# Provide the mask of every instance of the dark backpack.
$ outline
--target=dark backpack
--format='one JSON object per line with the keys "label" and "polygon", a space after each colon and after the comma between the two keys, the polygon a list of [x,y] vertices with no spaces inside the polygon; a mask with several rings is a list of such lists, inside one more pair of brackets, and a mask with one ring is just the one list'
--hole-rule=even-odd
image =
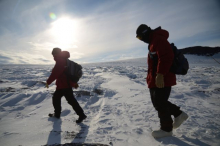
{"label": "dark backpack", "polygon": [[83,72],[82,71],[82,66],[79,64],[75,62],[68,59],[67,58],[67,62],[66,71],[67,79],[72,81],[73,82],[77,83],[82,76]]}
{"label": "dark backpack", "polygon": [[172,65],[170,71],[174,73],[174,74],[181,75],[186,75],[188,71],[189,67],[189,64],[187,60],[181,51],[182,50],[178,50],[176,46],[175,47],[174,43],[171,43],[171,46],[173,50],[174,56],[173,64]]}
{"label": "dark backpack", "polygon": [[[171,72],[178,75],[186,75],[188,71],[189,67],[189,64],[187,60],[181,51],[177,49],[177,48],[174,44],[174,43],[169,44],[171,45],[174,55],[174,59],[170,69],[170,73]],[[155,73],[157,69],[158,60],[158,56],[153,56],[149,51],[150,58],[153,60],[154,68],[153,67],[154,73]]]}

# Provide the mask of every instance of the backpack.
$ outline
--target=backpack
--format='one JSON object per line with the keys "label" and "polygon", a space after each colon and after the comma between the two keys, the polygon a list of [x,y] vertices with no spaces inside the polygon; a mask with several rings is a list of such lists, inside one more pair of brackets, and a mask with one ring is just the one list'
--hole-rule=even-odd
{"label": "backpack", "polygon": [[188,71],[189,67],[189,64],[187,60],[181,51],[182,50],[178,50],[176,46],[175,47],[174,43],[171,43],[171,46],[173,50],[174,56],[174,58],[170,71],[174,73],[174,74],[181,75],[186,75]]}
{"label": "backpack", "polygon": [[[177,75],[186,75],[188,71],[189,67],[189,64],[187,60],[181,51],[177,49],[177,48],[174,44],[174,43],[169,44],[171,45],[174,55],[174,59],[170,69],[170,73],[171,72]],[[157,70],[158,58],[157,54],[156,56],[154,56],[149,52],[150,57],[153,61],[154,67],[153,69],[155,74],[155,70]]]}
{"label": "backpack", "polygon": [[73,82],[77,83],[82,76],[83,72],[82,71],[82,66],[79,64],[75,62],[68,59],[67,60],[67,64],[65,72],[66,72],[67,79],[72,81]]}

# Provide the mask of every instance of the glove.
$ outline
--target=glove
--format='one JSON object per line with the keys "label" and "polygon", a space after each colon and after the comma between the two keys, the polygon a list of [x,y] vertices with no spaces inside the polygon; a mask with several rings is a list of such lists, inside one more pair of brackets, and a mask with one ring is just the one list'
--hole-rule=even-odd
{"label": "glove", "polygon": [[49,88],[49,85],[46,83],[45,87],[48,88]]}
{"label": "glove", "polygon": [[73,86],[76,90],[79,86],[76,82]]}
{"label": "glove", "polygon": [[155,83],[158,88],[164,88],[164,76],[162,74],[158,73],[156,77],[156,83]]}

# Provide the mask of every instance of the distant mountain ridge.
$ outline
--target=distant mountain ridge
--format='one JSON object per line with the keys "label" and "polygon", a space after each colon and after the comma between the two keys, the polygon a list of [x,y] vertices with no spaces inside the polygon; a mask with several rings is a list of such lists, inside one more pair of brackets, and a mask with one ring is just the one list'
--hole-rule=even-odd
{"label": "distant mountain ridge", "polygon": [[191,54],[195,55],[208,56],[214,56],[212,55],[216,54],[220,52],[220,47],[209,47],[197,46],[193,46],[195,47],[191,47],[180,49],[183,54]]}

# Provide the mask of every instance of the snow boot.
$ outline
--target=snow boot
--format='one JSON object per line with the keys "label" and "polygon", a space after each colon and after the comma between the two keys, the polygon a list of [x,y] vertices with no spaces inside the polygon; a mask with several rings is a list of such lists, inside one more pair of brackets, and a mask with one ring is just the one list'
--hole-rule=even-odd
{"label": "snow boot", "polygon": [[50,117],[54,117],[58,119],[60,118],[60,115],[53,113],[52,115],[50,112],[48,116]]}
{"label": "snow boot", "polygon": [[167,132],[160,129],[158,130],[156,130],[152,132],[152,136],[155,138],[159,138],[172,136],[173,133],[171,132],[173,131]]}
{"label": "snow boot", "polygon": [[174,129],[178,128],[182,123],[188,119],[188,115],[184,112],[182,112],[179,116],[174,119],[173,128]]}
{"label": "snow boot", "polygon": [[80,123],[85,119],[88,117],[84,114],[82,115],[80,115],[78,119],[77,121],[76,119],[76,123]]}

